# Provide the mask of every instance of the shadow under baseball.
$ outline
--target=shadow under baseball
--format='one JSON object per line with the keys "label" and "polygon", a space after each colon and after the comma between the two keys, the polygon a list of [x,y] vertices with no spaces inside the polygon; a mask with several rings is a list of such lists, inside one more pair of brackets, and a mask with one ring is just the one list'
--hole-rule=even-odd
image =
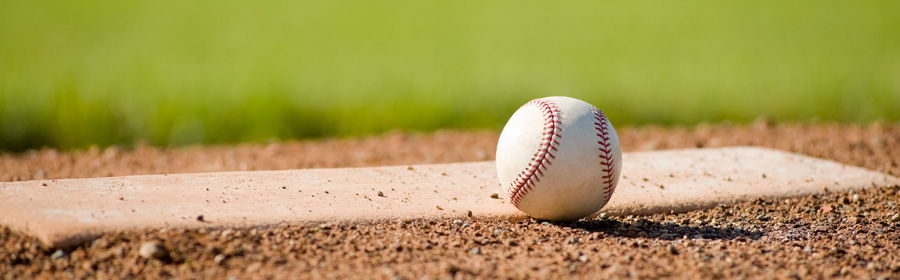
{"label": "shadow under baseball", "polygon": [[599,232],[612,237],[639,238],[644,238],[664,240],[689,239],[728,240],[745,241],[756,240],[763,236],[763,232],[755,230],[745,230],[740,228],[728,226],[709,226],[701,225],[697,226],[680,224],[671,222],[660,222],[639,218],[632,221],[624,221],[608,219],[585,220],[564,224],[559,224],[581,229],[591,232]]}

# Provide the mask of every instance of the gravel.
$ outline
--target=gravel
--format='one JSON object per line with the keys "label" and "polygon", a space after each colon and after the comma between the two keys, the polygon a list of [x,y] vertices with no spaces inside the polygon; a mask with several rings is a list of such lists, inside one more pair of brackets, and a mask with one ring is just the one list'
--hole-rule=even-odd
{"label": "gravel", "polygon": [[[538,278],[643,278],[698,279],[740,278],[763,279],[900,279],[900,186],[883,186],[855,192],[832,192],[822,195],[759,200],[689,213],[623,217],[607,217],[571,223],[554,223],[532,220],[514,221],[473,219],[445,220],[394,220],[355,224],[325,223],[313,226],[281,226],[266,228],[229,228],[190,230],[170,229],[108,233],[89,243],[61,250],[42,247],[37,240],[0,226],[0,277],[11,279],[43,277],[74,278],[349,278],[397,279]],[[158,149],[146,147],[100,151],[61,152],[49,150],[0,155],[0,178],[17,179],[78,177],[174,172],[171,166],[180,166],[184,172],[235,170],[230,163],[209,167],[209,159],[226,158],[225,162],[243,162],[252,169],[276,169],[321,159],[321,165],[347,166],[399,164],[488,159],[497,136],[496,132],[441,132],[433,134],[394,134],[363,139],[237,145],[232,147]],[[760,122],[746,126],[721,124],[684,128],[619,128],[625,151],[656,149],[745,145],[765,146],[831,159],[896,175],[900,174],[900,125],[879,123],[863,126],[824,124],[775,124]],[[392,155],[373,148],[393,146],[404,148]],[[335,150],[336,157],[321,150]],[[276,156],[267,161],[266,152]]]}

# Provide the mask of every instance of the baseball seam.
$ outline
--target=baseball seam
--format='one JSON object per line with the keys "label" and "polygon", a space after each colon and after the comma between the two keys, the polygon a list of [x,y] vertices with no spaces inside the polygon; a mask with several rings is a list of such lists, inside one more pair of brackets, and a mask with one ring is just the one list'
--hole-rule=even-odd
{"label": "baseball seam", "polygon": [[561,115],[559,110],[553,102],[543,99],[535,99],[522,106],[537,106],[541,111],[544,117],[545,123],[540,147],[529,163],[527,168],[520,173],[516,179],[511,182],[511,187],[509,191],[510,202],[517,207],[522,198],[529,192],[536,182],[540,182],[540,177],[549,165],[554,157],[553,153],[557,150],[558,141],[561,137]]}
{"label": "baseball seam", "polygon": [[595,107],[592,107],[595,121],[594,125],[599,139],[598,143],[600,146],[598,151],[603,152],[599,156],[603,161],[603,167],[602,171],[606,174],[601,178],[603,179],[604,191],[606,195],[604,205],[610,200],[611,196],[615,189],[617,178],[614,173],[615,168],[615,164],[613,155],[611,138],[609,130],[611,126],[607,118],[604,113]]}

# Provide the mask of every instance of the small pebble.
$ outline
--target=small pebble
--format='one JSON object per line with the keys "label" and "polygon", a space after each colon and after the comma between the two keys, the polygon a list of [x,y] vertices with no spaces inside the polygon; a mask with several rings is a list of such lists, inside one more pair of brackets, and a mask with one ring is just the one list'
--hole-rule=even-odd
{"label": "small pebble", "polygon": [[471,218],[472,216],[473,218],[473,214],[472,211],[468,210],[467,213],[467,217]]}
{"label": "small pebble", "polygon": [[385,197],[385,196],[382,191],[380,191],[376,194],[380,197]]}
{"label": "small pebble", "polygon": [[895,214],[891,217],[891,221],[894,222],[900,222],[900,214]]}
{"label": "small pebble", "polygon": [[578,260],[581,262],[586,262],[588,261],[588,257],[586,255],[582,255],[578,257]]}
{"label": "small pebble", "polygon": [[57,250],[50,256],[52,260],[53,259],[58,259],[62,258],[66,256],[65,252],[62,250]]}
{"label": "small pebble", "polygon": [[256,272],[262,267],[262,263],[257,262],[250,265],[246,268],[246,270],[248,273],[252,273]]}
{"label": "small pebble", "polygon": [[471,249],[467,252],[471,255],[477,255],[481,253],[480,248],[481,247],[476,247]]}
{"label": "small pebble", "polygon": [[151,259],[161,259],[169,255],[168,254],[167,250],[163,247],[156,241],[151,241],[147,242],[144,242],[141,246],[139,251],[139,255],[145,258]]}
{"label": "small pebble", "polygon": [[111,249],[110,252],[111,255],[116,257],[120,257],[120,258],[125,256],[125,249],[120,247],[116,247],[118,248]]}
{"label": "small pebble", "polygon": [[495,193],[493,193],[489,196],[493,199],[499,199],[499,194]]}

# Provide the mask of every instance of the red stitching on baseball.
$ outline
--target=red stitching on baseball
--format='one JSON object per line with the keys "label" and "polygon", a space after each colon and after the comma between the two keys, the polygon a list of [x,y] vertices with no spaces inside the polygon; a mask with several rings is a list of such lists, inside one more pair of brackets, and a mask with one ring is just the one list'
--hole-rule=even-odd
{"label": "red stitching on baseball", "polygon": [[603,152],[599,157],[604,160],[603,164],[605,169],[601,170],[607,174],[602,176],[606,197],[604,205],[610,200],[611,196],[614,191],[618,177],[614,175],[615,166],[610,139],[610,124],[604,113],[595,107],[592,108],[595,120],[595,129],[597,130],[599,139],[598,143],[600,146],[599,151]]}
{"label": "red stitching on baseball", "polygon": [[536,182],[540,182],[540,176],[543,176],[543,172],[551,162],[554,157],[551,151],[557,151],[556,147],[559,143],[557,139],[561,138],[560,131],[561,118],[559,110],[555,104],[545,99],[535,99],[522,106],[537,106],[542,112],[545,119],[543,137],[540,147],[525,170],[521,172],[517,178],[512,182],[509,195],[511,203],[516,206],[523,197],[529,192]]}

